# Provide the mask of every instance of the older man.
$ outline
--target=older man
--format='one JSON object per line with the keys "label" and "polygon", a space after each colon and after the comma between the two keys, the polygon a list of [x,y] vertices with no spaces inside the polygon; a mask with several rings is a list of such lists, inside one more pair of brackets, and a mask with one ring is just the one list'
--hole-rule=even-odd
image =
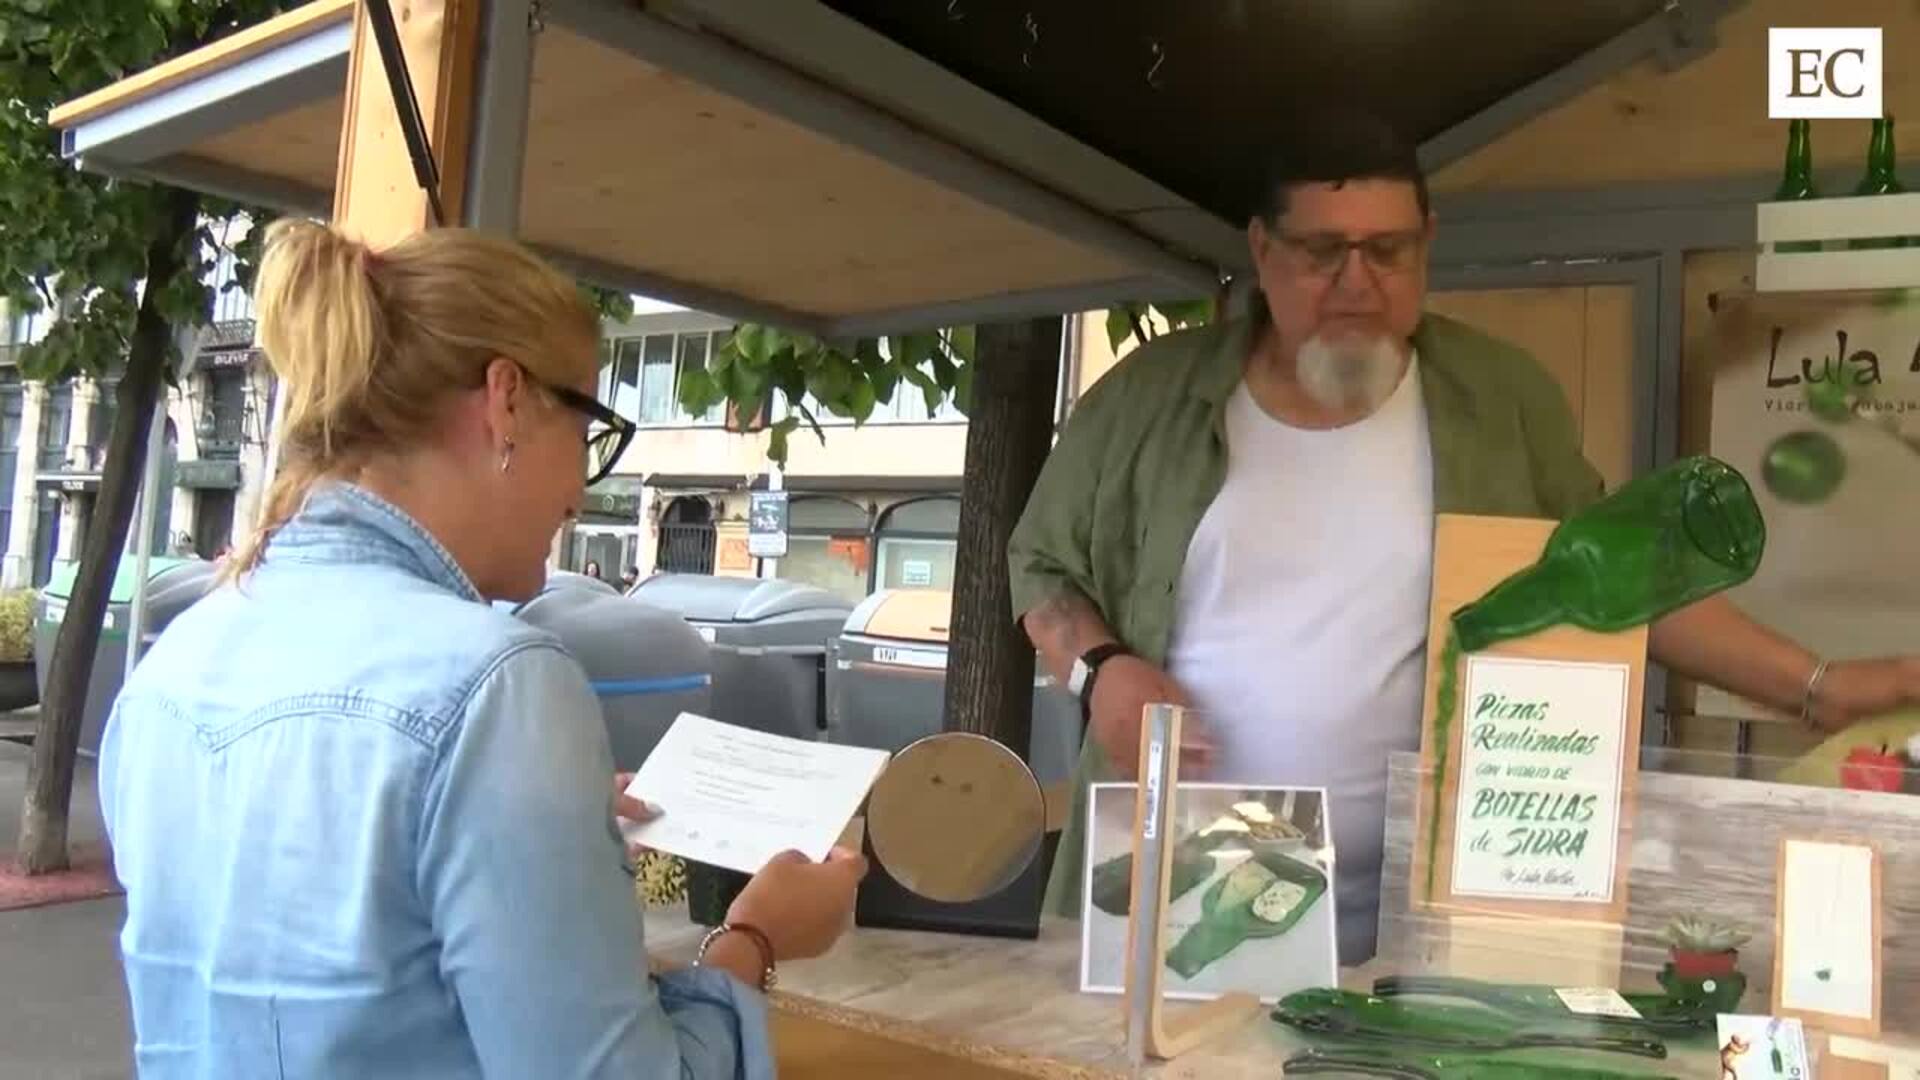
{"label": "older man", "polygon": [[[1080,696],[1089,724],[1074,817],[1056,866],[1051,903],[1076,914],[1084,858],[1085,782],[1133,775],[1143,705],[1162,700],[1192,705],[1201,723],[1182,756],[1208,780],[1327,787],[1339,861],[1338,913],[1343,962],[1371,956],[1377,923],[1388,754],[1418,748],[1435,512],[1562,518],[1602,495],[1602,479],[1582,455],[1573,418],[1558,385],[1526,352],[1457,322],[1422,312],[1434,219],[1414,150],[1381,124],[1356,117],[1280,154],[1246,230],[1260,289],[1248,309],[1209,327],[1163,337],[1130,356],[1080,401],[1008,546],[1015,608],[1047,668]],[[1834,729],[1862,715],[1920,700],[1920,661],[1905,659],[1821,664],[1819,657],[1748,620],[1722,598],[1680,610],[1652,627],[1651,651],[1672,669]]]}

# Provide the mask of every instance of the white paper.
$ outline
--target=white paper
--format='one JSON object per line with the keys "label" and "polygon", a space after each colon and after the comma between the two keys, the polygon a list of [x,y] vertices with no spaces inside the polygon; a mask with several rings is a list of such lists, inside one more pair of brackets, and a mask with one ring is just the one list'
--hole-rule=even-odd
{"label": "white paper", "polygon": [[1808,1080],[1812,1075],[1801,1022],[1797,1019],[1721,1014],[1717,1019],[1720,1078],[1735,1080]]}
{"label": "white paper", "polygon": [[1615,989],[1603,987],[1557,988],[1556,994],[1569,1011],[1581,1015],[1618,1017],[1641,1020],[1641,1014]]}
{"label": "white paper", "polygon": [[1465,896],[1610,902],[1614,892],[1630,670],[1625,664],[1547,661],[1473,655],[1467,659],[1460,713],[1455,722],[1461,734],[1452,891]]}
{"label": "white paper", "polygon": [[1784,892],[1781,940],[1781,1009],[1866,1019],[1874,1015],[1874,967],[1878,960],[1872,945],[1872,850],[1864,846],[1789,840],[1786,845],[1781,886]]}
{"label": "white paper", "polygon": [[752,874],[781,851],[796,850],[816,861],[827,858],[891,756],[887,751],[830,744],[766,734],[683,712],[641,766],[627,792],[659,808],[661,814],[649,823],[622,826],[628,842],[694,861]]}

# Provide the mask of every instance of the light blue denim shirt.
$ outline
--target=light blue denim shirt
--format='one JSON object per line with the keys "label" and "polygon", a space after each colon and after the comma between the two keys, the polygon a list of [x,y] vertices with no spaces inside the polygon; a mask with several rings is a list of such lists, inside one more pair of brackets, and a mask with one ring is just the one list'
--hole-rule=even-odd
{"label": "light blue denim shirt", "polygon": [[599,705],[580,669],[553,637],[489,606],[444,549],[401,511],[350,485],[323,488],[275,538],[259,571],[193,606],[164,633],[116,701],[100,756],[100,796],[129,910],[121,939],[143,1077],[645,1077],[773,1077],[763,998],[715,969],[646,977],[641,922],[610,811],[613,766]]}

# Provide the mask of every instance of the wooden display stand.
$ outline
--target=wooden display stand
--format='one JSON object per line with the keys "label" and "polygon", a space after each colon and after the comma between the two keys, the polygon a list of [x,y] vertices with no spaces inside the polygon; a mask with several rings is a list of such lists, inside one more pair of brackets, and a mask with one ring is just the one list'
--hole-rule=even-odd
{"label": "wooden display stand", "polygon": [[[1647,634],[1645,627],[1615,634],[1599,634],[1568,626],[1554,627],[1526,638],[1498,643],[1475,656],[1624,665],[1628,673],[1624,730],[1618,733],[1620,792],[1617,834],[1592,838],[1614,846],[1612,888],[1605,900],[1537,899],[1462,894],[1455,891],[1456,825],[1467,717],[1467,655],[1461,655],[1456,676],[1456,714],[1448,728],[1443,766],[1435,721],[1442,655],[1452,614],[1539,558],[1555,525],[1549,521],[1442,514],[1436,524],[1427,679],[1421,753],[1427,776],[1419,799],[1409,896],[1413,910],[1445,922],[1447,972],[1495,980],[1560,985],[1617,986],[1621,964],[1632,829],[1632,803],[1637,774]],[[1436,814],[1439,835],[1429,857]]]}
{"label": "wooden display stand", "polygon": [[1236,1027],[1259,1013],[1262,1004],[1254,994],[1237,991],[1208,1002],[1181,1006],[1176,1016],[1163,1014],[1163,938],[1174,847],[1169,834],[1173,793],[1177,791],[1183,709],[1169,705],[1149,705],[1143,719],[1132,855],[1133,870],[1128,920],[1125,995],[1129,1059],[1137,1065],[1149,1058],[1172,1059]]}

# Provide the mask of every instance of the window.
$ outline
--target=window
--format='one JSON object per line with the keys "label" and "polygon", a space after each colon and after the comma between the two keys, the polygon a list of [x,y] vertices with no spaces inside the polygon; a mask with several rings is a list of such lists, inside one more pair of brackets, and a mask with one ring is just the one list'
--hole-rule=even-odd
{"label": "window", "polygon": [[72,383],[66,382],[48,388],[45,399],[39,450],[39,470],[54,471],[63,469],[71,417]]}
{"label": "window", "polygon": [[820,587],[851,603],[858,603],[868,595],[871,550],[868,511],[857,503],[831,496],[795,495],[790,500],[788,550],[779,563],[779,577]]}
{"label": "window", "polygon": [[88,444],[97,454],[96,462],[104,460],[105,449],[108,444],[117,412],[117,400],[118,378],[110,378],[97,382],[96,387],[96,401],[91,412]]}
{"label": "window", "polygon": [[620,414],[648,426],[719,425],[725,411],[719,403],[699,418],[687,412],[679,402],[679,381],[681,372],[704,368],[711,353],[730,331],[700,331],[674,334],[656,334],[620,339],[603,346],[600,397]]}
{"label": "window", "polygon": [[198,421],[200,428],[200,452],[202,457],[237,457],[244,440],[247,370],[244,366],[216,366],[206,370],[206,398],[202,405],[205,414]]}
{"label": "window", "polygon": [[899,502],[884,514],[876,530],[877,540],[873,573],[875,589],[898,588],[952,589],[960,500],[950,496],[934,496]]}

